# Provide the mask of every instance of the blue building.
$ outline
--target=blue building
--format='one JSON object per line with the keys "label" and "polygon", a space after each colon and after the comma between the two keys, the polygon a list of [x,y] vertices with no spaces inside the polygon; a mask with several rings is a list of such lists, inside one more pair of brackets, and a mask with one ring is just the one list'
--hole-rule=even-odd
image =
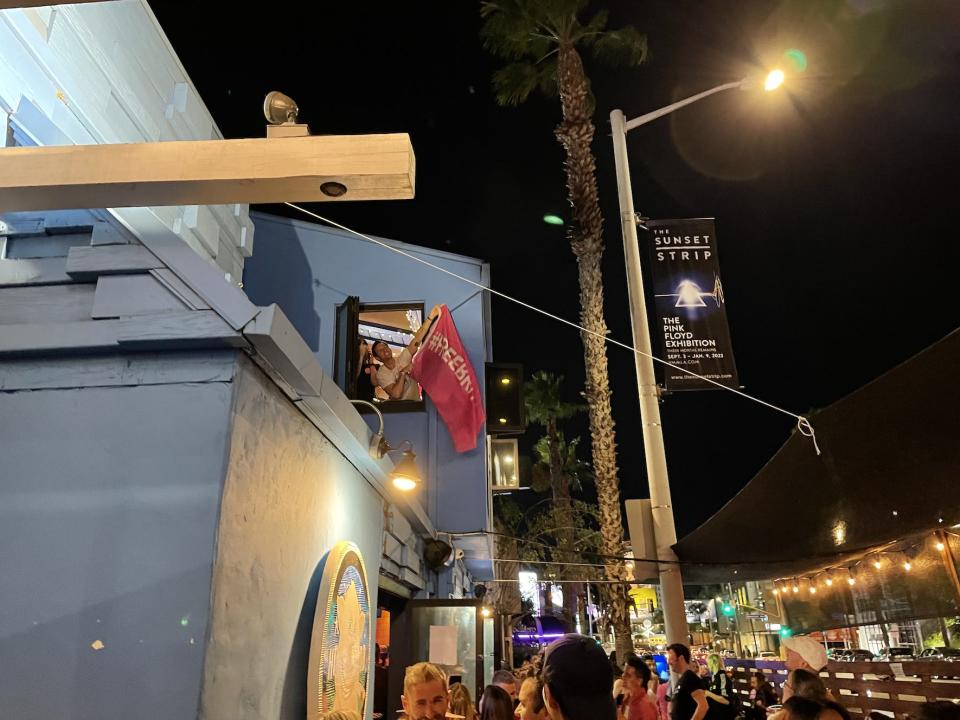
{"label": "blue building", "polygon": [[[327,667],[315,651],[331,637],[320,622],[331,553],[348,540],[366,564],[362,645],[367,689],[364,713],[398,708],[399,684],[375,668],[374,641],[402,646],[391,667],[428,657],[432,626],[455,627],[455,671],[482,688],[494,666],[492,620],[483,617],[474,586],[492,575],[490,528],[487,440],[481,433],[476,450],[457,454],[429,398],[407,405],[384,402],[386,439],[411,442],[424,482],[412,494],[391,487],[392,458],[370,456],[377,416],[359,414],[337,380],[337,314],[355,297],[358,329],[402,341],[403,329],[376,314],[448,305],[481,383],[491,354],[489,306],[482,292],[347,234],[226,205],[18,212],[0,215],[0,664],[0,708],[17,718],[300,718],[306,710],[309,686]],[[217,139],[219,132],[145,0],[0,11],[0,161],[9,146]],[[478,282],[487,282],[488,266],[472,258],[400,246]]]}
{"label": "blue building", "polygon": [[[338,348],[338,335],[345,338],[346,322],[359,322],[361,339],[387,338],[394,347],[413,336],[406,313],[417,315],[417,326],[434,305],[447,305],[480,382],[484,384],[484,364],[492,359],[489,296],[471,285],[349,233],[311,223],[253,213],[259,251],[245,265],[244,290],[255,304],[278,304],[318,358],[321,367],[345,389],[342,377],[337,377],[338,364],[345,365],[346,348]],[[386,414],[388,437],[394,442],[411,441],[425,481],[420,497],[434,527],[445,532],[489,530],[490,505],[485,437],[479,436],[476,450],[458,454],[429,396],[418,403],[377,402]],[[376,238],[407,253],[481,284],[488,284],[490,266],[477,259]],[[464,552],[464,567],[473,578],[492,578],[491,550],[488,539],[474,536],[457,539],[455,544]],[[468,574],[442,573],[430,593],[432,597],[462,597],[471,590]],[[348,319],[345,306],[355,297],[358,310],[354,319]],[[376,428],[376,416],[368,415],[372,428]]]}

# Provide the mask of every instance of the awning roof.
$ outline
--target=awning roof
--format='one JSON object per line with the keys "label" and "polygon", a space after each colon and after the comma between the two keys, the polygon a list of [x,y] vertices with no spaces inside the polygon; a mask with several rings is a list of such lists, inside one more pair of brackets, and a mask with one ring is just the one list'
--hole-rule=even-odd
{"label": "awning roof", "polygon": [[705,563],[684,568],[684,582],[697,583],[787,577],[842,563],[873,547],[922,531],[960,523],[960,330],[955,332],[848,396],[810,417],[823,455],[816,456],[810,439],[795,433],[742,491],[703,525],[673,546],[682,561]]}

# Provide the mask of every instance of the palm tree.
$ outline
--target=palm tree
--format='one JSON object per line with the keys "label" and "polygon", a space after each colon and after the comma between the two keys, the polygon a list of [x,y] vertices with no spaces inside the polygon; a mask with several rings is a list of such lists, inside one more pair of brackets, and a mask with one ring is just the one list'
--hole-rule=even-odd
{"label": "palm tree", "polygon": [[[564,150],[568,197],[574,217],[567,234],[578,263],[581,308],[580,323],[590,332],[582,333],[586,381],[585,396],[588,405],[594,474],[597,487],[607,578],[624,581],[628,580],[624,561],[613,559],[622,555],[623,532],[606,351],[601,260],[604,247],[595,173],[596,162],[591,147],[595,129],[592,121],[593,103],[579,49],[589,50],[597,60],[638,66],[646,56],[646,39],[632,27],[607,31],[607,13],[601,10],[583,20],[589,0],[489,0],[481,4],[482,22],[481,35],[486,49],[509,62],[495,73],[493,80],[498,103],[517,106],[535,91],[559,94],[563,119],[554,132]],[[628,585],[610,584],[610,601],[619,658],[632,648],[630,630]]]}

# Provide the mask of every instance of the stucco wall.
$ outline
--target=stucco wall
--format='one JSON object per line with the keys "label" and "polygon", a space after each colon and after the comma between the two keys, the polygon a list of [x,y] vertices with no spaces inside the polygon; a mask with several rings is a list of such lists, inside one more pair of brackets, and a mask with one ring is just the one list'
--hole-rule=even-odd
{"label": "stucco wall", "polygon": [[374,608],[379,563],[383,545],[383,500],[345,458],[249,360],[243,359],[237,383],[228,470],[222,502],[212,596],[212,614],[201,704],[201,717],[209,719],[249,720],[298,719],[305,716],[308,653],[319,579],[316,566],[338,540],[350,540],[358,545],[364,557]]}
{"label": "stucco wall", "polygon": [[196,717],[200,691],[216,527],[227,440],[234,352],[171,354],[166,357],[32,359],[0,362],[0,555],[0,716],[22,720],[68,718],[185,720]]}

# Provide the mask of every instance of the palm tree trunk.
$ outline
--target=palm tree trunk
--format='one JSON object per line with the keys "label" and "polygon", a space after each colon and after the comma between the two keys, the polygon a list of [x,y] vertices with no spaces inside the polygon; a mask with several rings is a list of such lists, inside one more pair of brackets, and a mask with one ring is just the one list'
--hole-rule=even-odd
{"label": "palm tree trunk", "polygon": [[[574,217],[568,237],[578,262],[582,326],[595,334],[582,333],[586,381],[585,386],[592,445],[592,456],[598,499],[607,579],[627,580],[624,561],[612,559],[623,555],[623,536],[614,430],[611,408],[605,337],[607,331],[603,311],[603,288],[601,266],[603,248],[602,221],[596,182],[596,165],[591,146],[595,130],[589,109],[587,80],[579,54],[573,46],[560,45],[558,57],[558,79],[563,115],[555,134],[566,152],[565,166],[568,194]],[[618,658],[623,658],[633,647],[630,629],[628,584],[607,585],[611,619],[614,628]]]}

